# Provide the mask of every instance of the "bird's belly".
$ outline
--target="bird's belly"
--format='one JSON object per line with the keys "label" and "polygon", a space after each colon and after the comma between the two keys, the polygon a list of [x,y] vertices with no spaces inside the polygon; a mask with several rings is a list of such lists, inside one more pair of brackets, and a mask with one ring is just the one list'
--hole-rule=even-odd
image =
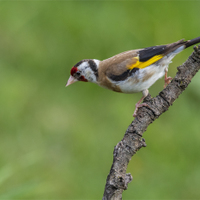
{"label": "bird's belly", "polygon": [[120,86],[119,87],[122,93],[133,93],[140,92],[146,89],[147,89],[156,82],[159,78],[163,77],[165,73],[165,68],[168,66],[161,66],[163,67],[154,64],[146,68],[138,70],[138,72],[133,75],[126,80],[122,81],[116,85]]}

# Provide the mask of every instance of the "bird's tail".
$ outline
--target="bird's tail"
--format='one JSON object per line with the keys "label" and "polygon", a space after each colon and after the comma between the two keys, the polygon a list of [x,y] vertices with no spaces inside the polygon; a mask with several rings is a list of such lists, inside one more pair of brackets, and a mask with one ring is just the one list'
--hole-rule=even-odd
{"label": "bird's tail", "polygon": [[186,41],[185,44],[185,48],[187,48],[195,44],[200,43],[200,37],[197,37],[197,38],[190,40]]}

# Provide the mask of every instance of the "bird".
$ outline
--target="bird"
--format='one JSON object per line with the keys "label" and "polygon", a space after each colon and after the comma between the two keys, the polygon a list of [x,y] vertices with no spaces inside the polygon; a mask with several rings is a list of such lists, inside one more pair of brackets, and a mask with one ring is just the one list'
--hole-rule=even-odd
{"label": "bird", "polygon": [[200,37],[198,37],[193,39],[184,41],[184,39],[178,41],[170,44],[153,46],[145,48],[130,50],[120,53],[109,58],[101,61],[97,59],[86,59],[82,60],[76,64],[71,68],[70,74],[71,74],[66,85],[67,86],[78,81],[87,82],[91,82],[96,84],[104,88],[109,89],[116,92],[127,93],[133,93],[142,92],[143,96],[135,105],[135,110],[132,117],[136,117],[138,109],[143,106],[149,107],[148,104],[142,102],[149,93],[148,89],[153,85],[156,81],[164,76],[164,88],[169,84],[172,78],[167,76],[168,67],[174,57],[179,53],[185,49],[195,44],[200,43]]}

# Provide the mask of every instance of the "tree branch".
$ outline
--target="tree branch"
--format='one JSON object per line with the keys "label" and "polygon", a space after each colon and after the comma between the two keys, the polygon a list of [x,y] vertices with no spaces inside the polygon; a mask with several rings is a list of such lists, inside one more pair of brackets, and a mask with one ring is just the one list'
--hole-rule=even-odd
{"label": "tree branch", "polygon": [[194,51],[184,64],[178,67],[178,71],[175,77],[168,86],[159,93],[159,95],[152,99],[149,94],[143,101],[149,105],[149,107],[143,107],[139,108],[137,116],[134,120],[129,126],[125,134],[123,139],[115,146],[113,154],[113,163],[111,167],[109,175],[108,175],[104,192],[103,200],[118,200],[122,199],[122,192],[127,189],[128,185],[132,180],[132,177],[130,173],[126,174],[127,167],[129,162],[134,154],[142,147],[146,147],[145,141],[142,137],[148,126],[163,113],[168,110],[168,109],[178,97],[186,88],[200,68],[200,44],[198,47],[194,47]]}

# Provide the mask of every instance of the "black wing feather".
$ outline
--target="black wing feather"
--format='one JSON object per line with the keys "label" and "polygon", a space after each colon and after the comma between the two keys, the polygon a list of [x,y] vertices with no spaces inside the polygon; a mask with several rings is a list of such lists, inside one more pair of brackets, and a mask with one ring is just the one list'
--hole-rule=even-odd
{"label": "black wing feather", "polygon": [[159,55],[165,55],[169,54],[169,53],[174,51],[181,46],[185,45],[185,49],[186,47],[186,43],[189,41],[180,40],[178,41],[177,42],[165,45],[154,46],[146,48],[143,49],[139,51],[139,58],[141,62],[144,62],[148,60],[154,56]]}
{"label": "black wing feather", "polygon": [[165,53],[168,48],[167,49],[168,45],[161,45],[159,46],[154,46],[146,48],[143,49],[139,51],[139,58],[140,62],[144,62],[148,60],[154,56],[156,55],[160,55]]}
{"label": "black wing feather", "polygon": [[121,81],[125,80],[138,70],[140,69],[138,68],[133,68],[132,70],[128,70],[123,73],[119,75],[113,75],[113,74],[108,76],[111,80],[116,81]]}

